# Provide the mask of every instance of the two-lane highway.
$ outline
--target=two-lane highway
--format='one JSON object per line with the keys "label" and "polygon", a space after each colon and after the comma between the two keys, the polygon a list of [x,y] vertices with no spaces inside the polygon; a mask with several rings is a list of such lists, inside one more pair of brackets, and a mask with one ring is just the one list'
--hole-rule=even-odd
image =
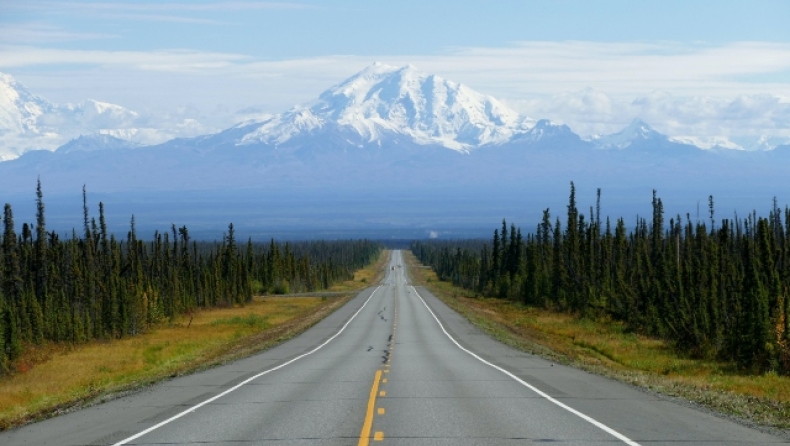
{"label": "two-lane highway", "polygon": [[216,445],[299,444],[336,445],[393,444],[424,445],[500,445],[542,443],[585,445],[751,445],[786,444],[783,440],[598,376],[557,365],[512,349],[484,335],[424,289],[410,286],[400,251],[394,251],[383,283],[368,289],[339,310],[297,338],[261,354],[214,369],[162,383],[139,393],[9,432],[0,434],[0,445],[150,445],[175,444]]}

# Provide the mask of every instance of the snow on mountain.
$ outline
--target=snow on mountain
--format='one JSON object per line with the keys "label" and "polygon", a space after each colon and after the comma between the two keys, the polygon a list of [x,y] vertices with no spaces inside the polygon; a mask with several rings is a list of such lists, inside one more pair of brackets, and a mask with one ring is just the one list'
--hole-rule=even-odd
{"label": "snow on mountain", "polygon": [[737,136],[731,138],[733,142],[745,150],[752,151],[763,151],[772,150],[778,147],[790,144],[790,137],[786,136],[767,136]]}
{"label": "snow on mountain", "polygon": [[58,143],[56,135],[51,132],[40,131],[37,125],[38,118],[46,113],[50,113],[54,110],[54,106],[43,98],[33,95],[12,77],[0,72],[0,161],[16,158],[27,150],[24,139],[34,135],[39,137],[40,144],[51,146]]}
{"label": "snow on mountain", "polygon": [[701,149],[708,150],[715,149],[738,150],[744,150],[744,148],[726,137],[707,137],[685,136],[677,136],[669,138],[670,141],[682,144],[695,146]]}
{"label": "snow on mountain", "polygon": [[[31,93],[11,76],[0,73],[0,161],[14,159],[27,151],[36,149],[53,150],[83,135],[106,135],[114,139],[91,139],[91,148],[120,147],[115,139],[146,145],[163,144],[170,147],[199,147],[203,151],[224,147],[265,145],[297,148],[306,157],[313,148],[377,146],[385,147],[438,146],[467,154],[481,147],[494,147],[510,143],[548,148],[585,147],[614,150],[635,149],[640,151],[679,148],[767,150],[790,143],[790,136],[775,137],[718,137],[676,136],[671,138],[656,131],[643,121],[636,119],[620,132],[583,140],[567,126],[523,117],[494,98],[474,91],[465,86],[419,70],[410,65],[398,67],[376,63],[322,93],[315,101],[276,115],[267,115],[253,108],[243,110],[248,120],[218,133],[192,118],[197,112],[182,110],[172,114],[144,115],[117,105],[88,99],[76,104],[57,105]],[[81,139],[81,147],[89,143]]]}
{"label": "snow on mountain", "polygon": [[0,161],[14,159],[31,150],[54,150],[65,143],[81,135],[104,134],[142,144],[155,144],[180,136],[196,136],[209,130],[193,119],[177,119],[171,122],[159,122],[118,105],[89,99],[76,104],[58,105],[32,93],[10,75],[0,73]]}
{"label": "snow on mountain", "polygon": [[646,123],[639,119],[634,119],[628,126],[621,131],[617,133],[609,135],[594,137],[592,141],[598,148],[609,149],[622,150],[637,144],[648,142],[661,144],[669,141],[668,137],[656,131]]}
{"label": "snow on mountain", "polygon": [[557,124],[545,119],[537,121],[533,127],[526,132],[514,135],[510,141],[526,142],[534,144],[545,141],[579,142],[580,138],[574,133],[570,129],[567,125]]}
{"label": "snow on mountain", "polygon": [[101,150],[112,150],[136,148],[140,146],[140,144],[108,135],[104,134],[91,134],[93,135],[81,136],[68,142],[57,149],[56,152],[60,154],[65,154],[79,152],[91,152]]}
{"label": "snow on mountain", "polygon": [[755,136],[707,137],[685,136],[678,136],[669,138],[672,141],[695,146],[702,149],[715,149],[730,150],[753,151],[768,151],[773,150],[778,147],[790,144],[790,137],[774,136]]}
{"label": "snow on mountain", "polygon": [[243,138],[241,143],[282,144],[297,136],[333,129],[358,136],[367,143],[380,142],[389,135],[407,136],[420,145],[434,144],[465,152],[484,145],[502,143],[532,127],[533,121],[524,118],[492,97],[478,93],[463,85],[417,70],[414,66],[397,67],[376,63],[321,94],[317,101],[304,107],[298,107],[262,122],[260,127]]}
{"label": "snow on mountain", "polygon": [[10,133],[23,133],[35,129],[36,119],[45,112],[52,109],[52,104],[40,97],[33,95],[14,79],[8,75],[0,73],[0,135],[4,135]]}

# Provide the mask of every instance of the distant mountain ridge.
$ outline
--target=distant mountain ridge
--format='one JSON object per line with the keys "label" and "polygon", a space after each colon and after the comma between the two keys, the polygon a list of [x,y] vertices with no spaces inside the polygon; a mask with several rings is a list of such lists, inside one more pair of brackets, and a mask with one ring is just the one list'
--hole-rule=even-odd
{"label": "distant mountain ridge", "polygon": [[644,150],[694,147],[689,142],[672,140],[637,118],[623,130],[615,134],[583,139],[566,125],[522,116],[492,97],[475,92],[467,87],[421,71],[410,65],[397,67],[376,63],[325,91],[313,102],[263,119],[244,122],[216,134],[169,142],[161,146],[195,147],[203,150],[241,146],[275,148],[280,151],[299,150],[311,147],[315,150],[345,149],[367,147],[385,147],[393,150],[398,147],[440,147],[467,154],[486,147],[521,145],[565,147],[583,147],[620,150],[630,148]]}
{"label": "distant mountain ridge", "polygon": [[[107,131],[77,134],[57,150],[30,150],[15,159],[0,162],[0,199],[30,204],[39,177],[48,198],[60,194],[64,203],[79,195],[83,187],[107,200],[110,209],[168,229],[174,221],[201,222],[207,228],[241,220],[257,231],[261,226],[354,228],[369,225],[391,228],[469,225],[522,215],[529,224],[540,222],[541,210],[551,207],[555,218],[567,203],[568,184],[572,180],[581,191],[604,190],[606,211],[632,219],[656,188],[668,205],[667,220],[697,207],[713,194],[724,212],[747,212],[770,204],[771,196],[787,203],[790,192],[786,179],[790,158],[790,145],[780,145],[769,151],[723,150],[718,142],[705,151],[683,139],[669,138],[637,118],[616,134],[583,139],[564,124],[521,116],[501,103],[458,84],[405,67],[375,65],[323,92],[314,102],[276,115],[260,116],[215,133],[171,139],[156,145],[134,143]],[[36,103],[32,95],[22,102],[32,103],[31,122],[40,130],[41,116],[53,116],[46,101]],[[72,208],[79,214],[81,197]],[[20,111],[13,122],[24,122]],[[110,107],[101,113],[119,113]]]}
{"label": "distant mountain ridge", "polygon": [[68,154],[78,152],[89,152],[103,150],[114,150],[139,148],[141,144],[118,138],[105,134],[91,134],[93,135],[81,136],[59,147],[56,151],[59,154]]}
{"label": "distant mountain ridge", "polygon": [[[410,65],[397,67],[376,63],[322,93],[314,102],[262,120],[242,123],[217,134],[195,138],[194,145],[206,148],[224,146],[261,146],[276,147],[282,150],[316,144],[338,148],[377,146],[438,146],[462,153],[470,153],[484,147],[519,145],[588,146],[601,149],[625,149],[632,146],[643,148],[650,145],[665,147],[691,145],[681,141],[673,141],[637,118],[622,131],[615,134],[584,140],[566,125],[522,116],[492,97],[475,92],[467,87],[421,71]],[[184,139],[178,145],[188,144]]]}
{"label": "distant mountain ridge", "polygon": [[[277,150],[284,157],[288,152],[298,157],[313,156],[322,151],[343,151],[377,147],[389,150],[417,150],[421,147],[445,148],[457,153],[470,154],[482,148],[519,146],[563,148],[582,147],[601,150],[653,152],[706,148],[715,150],[740,149],[738,145],[726,139],[705,140],[693,137],[669,137],[658,132],[640,119],[635,119],[621,131],[614,134],[583,138],[564,125],[522,116],[493,97],[481,94],[465,86],[419,70],[410,65],[398,67],[375,63],[322,93],[315,101],[276,115],[269,115],[241,123],[217,133],[171,139],[154,146],[161,150],[190,147],[202,152],[239,147]],[[60,154],[108,149],[140,149],[167,134],[178,135],[179,131],[154,129],[135,112],[117,105],[89,100],[77,104],[57,105],[31,93],[11,77],[0,73],[0,161],[14,159],[31,150],[54,150],[61,146]],[[765,150],[788,143],[780,138],[764,137],[753,144]],[[199,128],[199,123],[183,122],[183,126]]]}
{"label": "distant mountain ridge", "polygon": [[56,105],[41,97],[33,94],[11,76],[0,73],[0,160],[12,159],[30,150],[38,149],[53,150],[75,136],[91,133],[110,132],[118,128],[128,127],[139,117],[137,113],[120,106],[92,100],[86,100],[77,104]]}
{"label": "distant mountain ridge", "polygon": [[136,146],[168,140],[179,134],[194,134],[194,130],[203,128],[200,124],[188,119],[175,123],[175,128],[157,128],[147,117],[119,105],[88,99],[75,104],[56,104],[40,96],[31,93],[26,87],[9,75],[0,72],[0,161],[7,161],[18,157],[32,150],[46,150],[53,151],[74,139],[89,135],[108,135],[118,139],[123,139],[131,142],[130,146]]}

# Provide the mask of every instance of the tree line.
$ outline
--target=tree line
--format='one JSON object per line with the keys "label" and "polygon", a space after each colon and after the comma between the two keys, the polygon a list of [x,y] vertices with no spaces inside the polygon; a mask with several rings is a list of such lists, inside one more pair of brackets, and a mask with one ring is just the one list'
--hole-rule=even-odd
{"label": "tree line", "polygon": [[673,341],[678,350],[694,357],[714,358],[735,362],[742,370],[790,374],[790,306],[787,301],[790,278],[790,208],[780,209],[776,203],[765,218],[754,212],[745,217],[716,220],[713,197],[709,197],[707,221],[697,221],[688,214],[665,220],[663,203],[653,191],[651,218],[639,218],[630,230],[623,219],[601,221],[599,188],[596,206],[586,217],[577,207],[574,186],[571,182],[570,197],[564,224],[547,209],[534,232],[523,235],[521,230],[503,220],[501,229],[495,230],[491,241],[429,241],[412,243],[411,250],[423,263],[432,267],[440,278],[483,295],[516,300],[527,305],[544,307],[590,317],[606,316],[622,322],[632,331]]}
{"label": "tree line", "polygon": [[365,240],[351,241],[319,241],[288,243],[237,242],[234,228],[231,223],[221,242],[208,243],[191,240],[187,227],[172,226],[169,231],[155,233],[151,240],[138,239],[133,216],[126,238],[119,239],[107,231],[103,204],[99,203],[98,222],[89,212],[86,193],[83,188],[83,228],[79,233],[73,229],[70,237],[62,237],[46,229],[44,201],[40,181],[36,193],[36,224],[24,223],[17,234],[11,204],[4,205],[2,242],[0,246],[0,373],[8,370],[10,362],[19,357],[28,346],[48,342],[80,343],[93,339],[120,338],[139,334],[159,322],[173,319],[176,315],[202,308],[242,305],[251,301],[255,293],[281,293],[324,289],[339,281],[353,278],[354,271],[375,260],[383,249],[379,243]]}

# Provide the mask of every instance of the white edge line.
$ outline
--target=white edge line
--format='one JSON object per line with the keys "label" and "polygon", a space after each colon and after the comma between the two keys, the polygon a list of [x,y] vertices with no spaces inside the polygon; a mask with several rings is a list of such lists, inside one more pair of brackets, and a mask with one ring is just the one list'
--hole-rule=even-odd
{"label": "white edge line", "polygon": [[257,374],[232,387],[221,393],[202,402],[134,435],[113,444],[112,446],[119,446],[124,445],[182,417],[187,414],[193,412],[197,409],[210,403],[232,392],[254,380],[273,371],[280,369],[294,362],[319,350],[341,334],[346,328],[364,308],[381,286],[380,284],[370,295],[365,302],[351,317],[342,327],[339,331],[320,345],[308,352],[294,358],[280,365]]}
{"label": "white edge line", "polygon": [[640,444],[602,423],[583,413],[559,401],[518,377],[512,373],[494,364],[487,361],[476,354],[460,345],[445,329],[443,325],[418,292],[414,286],[411,286],[415,293],[429,312],[439,325],[446,336],[459,348],[481,362],[505,374],[545,399],[592,424],[627,444],[630,446],[641,446]]}

